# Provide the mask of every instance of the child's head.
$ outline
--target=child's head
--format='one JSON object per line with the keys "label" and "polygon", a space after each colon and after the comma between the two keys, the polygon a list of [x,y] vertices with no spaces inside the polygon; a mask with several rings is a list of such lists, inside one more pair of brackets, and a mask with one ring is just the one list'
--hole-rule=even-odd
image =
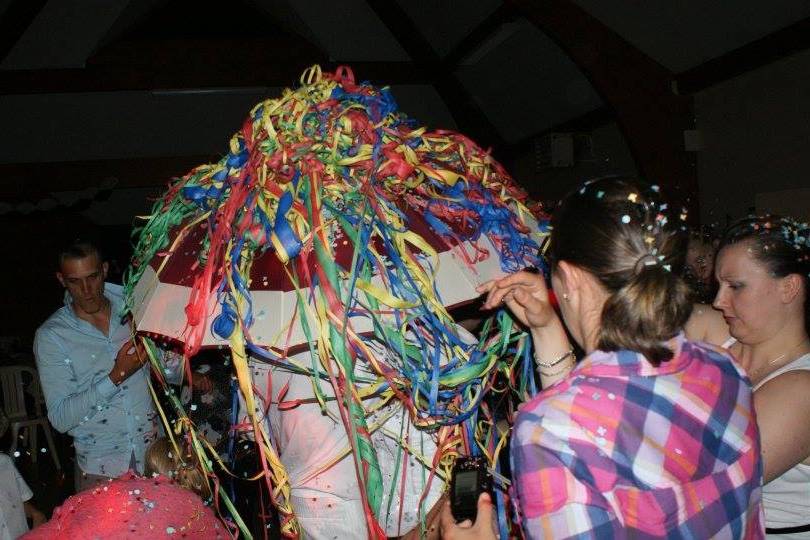
{"label": "child's head", "polygon": [[197,458],[190,453],[179,456],[168,438],[160,437],[152,443],[146,451],[145,460],[145,475],[149,477],[158,474],[174,479],[179,485],[196,493],[205,500],[211,497],[211,492],[204,475],[200,468]]}

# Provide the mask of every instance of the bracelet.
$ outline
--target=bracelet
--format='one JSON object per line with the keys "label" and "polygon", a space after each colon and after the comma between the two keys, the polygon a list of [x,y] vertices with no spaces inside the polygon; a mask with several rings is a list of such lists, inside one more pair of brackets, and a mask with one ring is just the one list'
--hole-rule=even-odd
{"label": "bracelet", "polygon": [[563,361],[570,356],[574,356],[574,350],[572,348],[551,362],[547,363],[540,360],[539,358],[535,357],[535,360],[539,367],[551,368],[555,366]]}
{"label": "bracelet", "polygon": [[559,369],[555,371],[545,371],[538,367],[536,371],[542,377],[552,377],[570,372],[574,365],[570,366],[566,364],[566,365]]}

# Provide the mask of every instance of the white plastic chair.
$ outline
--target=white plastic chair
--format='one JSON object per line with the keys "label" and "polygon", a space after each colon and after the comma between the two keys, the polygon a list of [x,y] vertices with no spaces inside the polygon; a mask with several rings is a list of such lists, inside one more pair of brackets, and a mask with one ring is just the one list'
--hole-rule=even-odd
{"label": "white plastic chair", "polygon": [[[61,464],[55,447],[50,424],[42,409],[44,398],[41,390],[38,373],[34,368],[20,365],[0,367],[0,387],[2,388],[3,404],[11,429],[12,442],[9,454],[13,455],[16,450],[19,439],[20,431],[24,429],[24,436],[28,443],[32,462],[36,463],[39,450],[37,444],[38,427],[42,428],[53,460],[57,469],[61,471]],[[25,398],[26,390],[33,399],[33,414],[29,413]]]}

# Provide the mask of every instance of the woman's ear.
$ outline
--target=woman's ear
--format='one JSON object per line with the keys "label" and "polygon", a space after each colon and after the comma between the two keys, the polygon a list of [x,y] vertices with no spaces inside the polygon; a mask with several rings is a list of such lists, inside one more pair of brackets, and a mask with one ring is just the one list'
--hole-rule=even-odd
{"label": "woman's ear", "polygon": [[571,264],[566,261],[559,261],[557,265],[556,272],[559,278],[560,283],[564,292],[568,294],[578,289],[581,285],[581,270],[575,265]]}
{"label": "woman's ear", "polygon": [[782,303],[787,304],[793,302],[801,293],[804,287],[804,282],[800,275],[794,273],[781,278],[779,290]]}

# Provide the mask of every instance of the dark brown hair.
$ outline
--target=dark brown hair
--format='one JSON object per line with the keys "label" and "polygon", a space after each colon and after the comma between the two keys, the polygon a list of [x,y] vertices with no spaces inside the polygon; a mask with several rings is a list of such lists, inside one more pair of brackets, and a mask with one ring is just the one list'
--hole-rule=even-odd
{"label": "dark brown hair", "polygon": [[804,314],[805,331],[810,334],[810,302],[808,302],[808,286],[810,286],[810,225],[795,221],[789,218],[773,215],[751,216],[741,219],[729,226],[721,240],[718,251],[727,246],[743,242],[747,242],[755,259],[764,265],[773,277],[780,278],[793,274],[799,275],[804,285]]}
{"label": "dark brown hair", "polygon": [[551,240],[548,252],[553,271],[559,261],[566,261],[593,274],[609,293],[602,311],[597,346],[604,351],[629,350],[639,352],[655,365],[670,359],[673,353],[664,343],[681,331],[692,310],[689,289],[680,276],[685,260],[687,236],[681,213],[672,211],[666,204],[659,203],[655,187],[646,187],[631,179],[612,177],[588,182],[565,198],[553,215]]}
{"label": "dark brown hair", "polygon": [[103,254],[97,243],[93,240],[89,238],[77,238],[75,237],[63,242],[59,248],[57,254],[57,270],[61,270],[63,262],[67,259],[80,259],[94,255],[98,257],[99,263],[104,262]]}

